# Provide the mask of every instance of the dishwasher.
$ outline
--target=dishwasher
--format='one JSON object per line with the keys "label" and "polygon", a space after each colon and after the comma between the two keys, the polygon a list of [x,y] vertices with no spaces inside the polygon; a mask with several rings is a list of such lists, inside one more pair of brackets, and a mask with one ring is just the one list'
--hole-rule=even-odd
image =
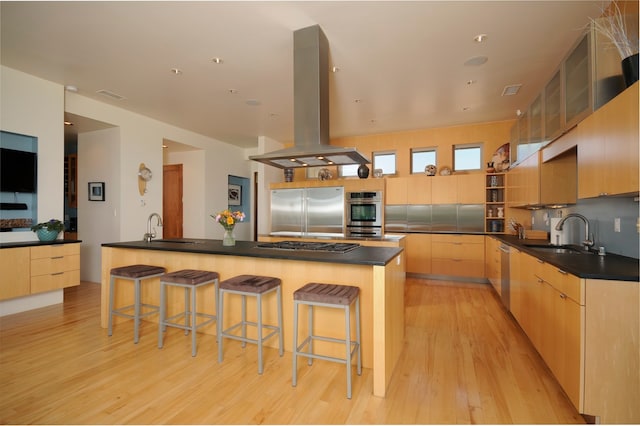
{"label": "dishwasher", "polygon": [[506,308],[510,311],[510,259],[510,247],[505,244],[500,244],[499,248],[501,252],[501,272],[500,277],[501,283],[501,298],[503,303]]}

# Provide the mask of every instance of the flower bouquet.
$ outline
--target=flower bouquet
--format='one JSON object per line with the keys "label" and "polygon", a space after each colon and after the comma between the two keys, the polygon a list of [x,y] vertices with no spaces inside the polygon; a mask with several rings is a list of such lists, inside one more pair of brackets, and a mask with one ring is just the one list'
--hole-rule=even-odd
{"label": "flower bouquet", "polygon": [[232,233],[236,223],[244,221],[245,215],[244,213],[240,211],[231,211],[227,209],[216,214],[210,216],[217,222],[225,229],[225,233],[223,239],[223,245],[227,246],[231,246],[235,245],[235,239]]}

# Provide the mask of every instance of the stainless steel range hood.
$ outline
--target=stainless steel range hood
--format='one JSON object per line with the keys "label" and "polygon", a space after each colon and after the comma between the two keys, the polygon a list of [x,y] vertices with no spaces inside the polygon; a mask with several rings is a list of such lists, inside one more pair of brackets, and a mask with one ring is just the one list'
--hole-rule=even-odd
{"label": "stainless steel range hood", "polygon": [[371,162],[354,148],[339,147],[329,145],[329,49],[326,37],[318,25],[315,25],[294,31],[294,146],[249,158],[275,167],[284,168],[308,167],[334,165],[367,164]]}

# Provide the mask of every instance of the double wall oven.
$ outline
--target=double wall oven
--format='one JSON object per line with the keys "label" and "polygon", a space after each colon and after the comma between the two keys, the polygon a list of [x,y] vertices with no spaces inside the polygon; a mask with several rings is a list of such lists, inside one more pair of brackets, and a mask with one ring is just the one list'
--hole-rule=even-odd
{"label": "double wall oven", "polygon": [[361,192],[346,192],[346,207],[347,221],[346,232],[347,236],[356,237],[382,237],[382,207],[383,199],[381,191],[363,191]]}

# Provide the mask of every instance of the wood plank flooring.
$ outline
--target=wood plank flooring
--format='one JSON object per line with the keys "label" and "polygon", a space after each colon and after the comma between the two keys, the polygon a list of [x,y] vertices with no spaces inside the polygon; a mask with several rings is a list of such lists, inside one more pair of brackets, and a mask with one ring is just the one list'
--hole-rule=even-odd
{"label": "wood plank flooring", "polygon": [[157,349],[157,328],[154,323],[142,322],[140,344],[134,345],[131,322],[117,325],[111,338],[99,325],[100,309],[100,285],[92,282],[64,291],[66,303],[0,318],[0,424],[359,424],[584,423],[512,317],[504,310],[490,286],[486,285],[415,279],[406,279],[406,343],[385,399],[372,396],[371,370],[363,369],[362,377],[354,374],[353,400],[346,399],[344,365],[317,361],[310,368],[302,359],[299,363],[298,387],[291,387],[291,354],[286,352],[281,359],[275,349],[265,349],[265,370],[262,376],[257,375],[257,350],[253,344],[243,348],[237,341],[225,341],[225,361],[218,365],[215,337],[198,334],[198,356],[190,357],[190,338],[177,329],[168,329],[164,349]]}

